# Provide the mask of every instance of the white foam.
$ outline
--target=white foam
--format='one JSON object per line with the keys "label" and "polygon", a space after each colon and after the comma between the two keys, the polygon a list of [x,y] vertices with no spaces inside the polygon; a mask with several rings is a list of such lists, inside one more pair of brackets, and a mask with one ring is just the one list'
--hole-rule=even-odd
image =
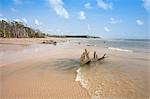
{"label": "white foam", "polygon": [[85,79],[85,78],[80,71],[81,69],[80,68],[76,71],[77,73],[75,81],[79,81],[82,87],[87,89],[88,87],[88,80]]}
{"label": "white foam", "polygon": [[122,49],[120,48],[108,47],[108,49],[113,50],[121,51],[128,52],[134,52],[132,50]]}
{"label": "white foam", "polygon": [[101,96],[99,90],[96,90],[92,96],[91,95],[91,99],[102,99],[100,98]]}
{"label": "white foam", "polygon": [[100,91],[101,90],[97,90],[93,93],[90,93],[89,90],[90,88],[88,79],[86,79],[85,75],[82,74],[81,69],[83,68],[80,68],[76,71],[77,73],[75,81],[79,81],[82,87],[86,89],[89,93],[89,94],[91,97],[91,99],[100,99],[101,96]]}

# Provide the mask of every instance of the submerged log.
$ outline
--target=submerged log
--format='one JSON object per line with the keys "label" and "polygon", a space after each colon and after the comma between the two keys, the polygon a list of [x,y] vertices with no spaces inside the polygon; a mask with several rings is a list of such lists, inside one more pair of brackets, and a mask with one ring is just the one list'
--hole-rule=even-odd
{"label": "submerged log", "polygon": [[58,43],[56,41],[50,40],[46,40],[41,43],[46,44],[51,44],[56,45]]}
{"label": "submerged log", "polygon": [[86,64],[90,64],[92,62],[96,62],[101,60],[105,58],[106,54],[105,53],[102,57],[98,58],[98,55],[97,55],[95,50],[94,53],[93,58],[91,58],[89,57],[89,53],[85,48],[85,51],[81,54],[80,61],[80,66],[82,66]]}

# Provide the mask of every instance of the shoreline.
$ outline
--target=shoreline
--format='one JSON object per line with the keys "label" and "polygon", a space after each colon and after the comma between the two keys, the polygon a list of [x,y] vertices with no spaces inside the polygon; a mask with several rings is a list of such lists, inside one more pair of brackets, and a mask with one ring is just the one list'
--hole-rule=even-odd
{"label": "shoreline", "polygon": [[[140,92],[144,90],[142,89],[136,93],[136,85],[133,92],[134,98],[138,92],[142,97],[142,95],[146,96],[147,95],[146,91],[149,92],[148,89],[149,85],[147,85],[148,79],[147,79],[150,69],[148,65],[150,57],[145,57],[146,54],[125,52],[108,49],[104,47],[94,46],[81,45],[76,42],[72,41],[69,39],[64,39],[48,38],[45,40],[54,40],[60,42],[56,46],[51,44],[40,44],[44,39],[6,39],[0,40],[1,45],[5,45],[0,50],[4,54],[0,54],[3,57],[0,68],[1,75],[2,95],[5,98],[13,97],[16,98],[18,97],[23,98],[25,97],[30,98],[52,98],[56,99],[61,98],[61,99],[70,98],[74,99],[79,98],[88,99],[91,97],[92,93],[97,84],[95,80],[89,81],[89,84],[95,83],[95,85],[90,85],[93,86],[91,90],[84,88],[80,85],[80,81],[78,82],[75,81],[76,77],[76,71],[79,67],[79,59],[81,54],[85,48],[89,50],[91,56],[93,51],[96,51],[99,57],[105,53],[109,56],[105,60],[97,64],[99,66],[90,66],[88,70],[83,68],[82,68],[81,72],[84,77],[85,74],[90,76],[85,76],[85,79],[92,79],[93,77],[97,77],[97,74],[108,77],[107,73],[111,75],[117,79],[122,79],[118,81],[123,85],[116,90],[124,91],[123,89],[135,83],[131,82],[138,82],[134,84],[140,84],[145,90],[144,92]],[[108,88],[103,92],[103,97],[107,97],[112,96],[116,97],[117,95],[113,94],[113,92],[108,92]],[[128,90],[125,90],[125,94],[119,93],[118,97],[124,96],[124,97],[128,96]],[[124,86],[124,79],[129,79],[130,83]],[[112,88],[109,83],[104,86]],[[100,81],[105,81],[102,76],[102,78],[97,80]],[[20,46],[20,44],[24,44],[27,46]],[[130,93],[129,96],[133,96]],[[102,72],[95,71],[97,70]],[[8,45],[9,42],[9,47]],[[124,78],[119,78],[122,77]]]}
{"label": "shoreline", "polygon": [[[40,43],[43,40],[57,40],[55,41],[60,42],[65,41],[61,39],[49,38],[47,39],[16,39],[6,39],[0,40],[1,43],[1,40],[4,45],[5,45],[9,44],[13,46],[9,46],[6,50],[6,52],[10,50],[14,49],[14,52],[10,52],[9,57],[4,51],[3,56],[3,60],[2,64],[0,61],[1,67],[0,65],[1,79],[1,87],[1,96],[3,99],[14,98],[21,98],[40,99],[42,98],[47,99],[51,98],[56,99],[67,99],[65,98],[77,99],[81,98],[82,99],[90,99],[88,94],[86,90],[81,88],[80,84],[79,83],[74,81],[75,77],[75,72],[65,72],[56,70],[55,68],[58,65],[54,65],[55,61],[63,58],[64,57],[68,58],[67,54],[66,56],[58,57],[61,53],[59,49],[58,48],[59,53],[55,53],[56,50],[57,52],[57,48],[54,46],[50,44],[45,45]],[[15,49],[13,48],[14,44],[17,44]],[[19,47],[20,47],[25,44],[27,46],[20,48]],[[18,49],[19,48],[19,50],[15,50]],[[45,47],[44,49],[42,48]]]}

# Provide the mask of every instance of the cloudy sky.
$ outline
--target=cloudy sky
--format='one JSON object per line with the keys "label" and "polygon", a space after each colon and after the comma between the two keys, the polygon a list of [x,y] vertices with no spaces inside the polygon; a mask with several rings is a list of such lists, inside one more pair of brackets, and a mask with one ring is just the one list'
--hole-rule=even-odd
{"label": "cloudy sky", "polygon": [[36,29],[40,29],[43,32],[51,34],[58,34],[63,35],[61,34],[79,35],[83,34],[90,35],[99,36],[107,38],[150,38],[150,0],[0,0],[0,20],[4,19],[5,20],[10,21],[14,20],[15,21],[19,21],[23,22],[27,25],[32,27]]}

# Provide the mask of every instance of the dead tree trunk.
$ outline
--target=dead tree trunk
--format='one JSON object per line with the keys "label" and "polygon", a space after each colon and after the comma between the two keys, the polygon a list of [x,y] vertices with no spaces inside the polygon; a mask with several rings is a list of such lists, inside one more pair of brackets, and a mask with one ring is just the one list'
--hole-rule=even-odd
{"label": "dead tree trunk", "polygon": [[90,64],[92,62],[96,62],[101,60],[105,58],[106,54],[105,53],[102,57],[98,58],[98,55],[97,55],[95,50],[94,53],[93,58],[91,58],[89,57],[89,53],[85,48],[85,51],[81,54],[80,61],[80,66],[82,66],[86,64]]}

